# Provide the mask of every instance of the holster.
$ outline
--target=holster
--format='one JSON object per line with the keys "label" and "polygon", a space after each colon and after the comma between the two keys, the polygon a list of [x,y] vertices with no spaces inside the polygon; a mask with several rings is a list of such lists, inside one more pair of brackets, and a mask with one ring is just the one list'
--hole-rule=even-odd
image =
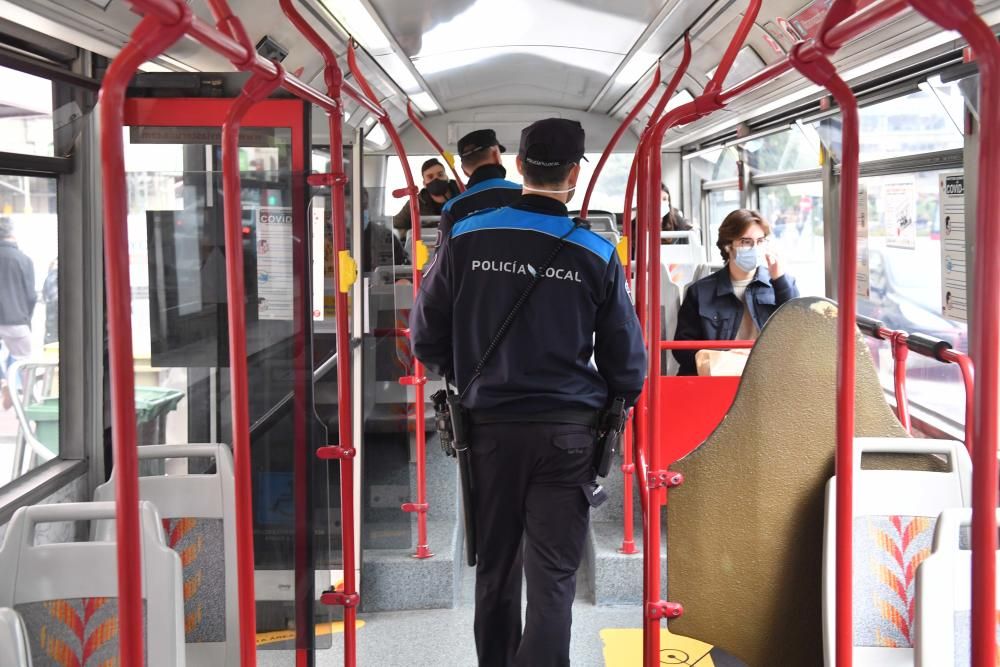
{"label": "holster", "polygon": [[599,477],[606,477],[610,472],[615,453],[620,447],[621,441],[628,415],[628,410],[625,403],[625,398],[614,398],[610,407],[603,413],[600,426],[598,430],[598,438],[595,453],[594,467]]}

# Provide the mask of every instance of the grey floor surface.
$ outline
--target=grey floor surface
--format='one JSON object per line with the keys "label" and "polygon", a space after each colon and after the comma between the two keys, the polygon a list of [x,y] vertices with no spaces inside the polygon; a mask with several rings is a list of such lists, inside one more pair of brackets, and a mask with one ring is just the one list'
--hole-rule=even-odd
{"label": "grey floor surface", "polygon": [[[462,601],[458,607],[451,609],[371,613],[359,615],[364,624],[358,631],[358,667],[476,667],[473,631],[473,597],[474,575],[470,570],[464,570],[462,581]],[[609,628],[641,628],[641,605],[627,606],[596,606],[590,602],[590,592],[580,586],[574,608],[571,660],[573,667],[604,667],[603,646],[599,631]],[[331,667],[343,665],[342,634],[334,634],[332,648],[317,651],[316,667]],[[295,663],[292,651],[258,650],[258,667],[293,667]]]}

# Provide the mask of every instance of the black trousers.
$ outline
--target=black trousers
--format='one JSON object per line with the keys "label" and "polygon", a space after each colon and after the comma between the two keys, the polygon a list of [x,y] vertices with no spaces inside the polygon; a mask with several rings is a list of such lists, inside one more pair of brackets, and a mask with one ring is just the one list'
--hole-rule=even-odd
{"label": "black trousers", "polygon": [[[607,495],[596,483],[593,465],[595,434],[588,426],[534,423],[505,423],[473,426],[471,437],[478,561],[476,575],[475,639],[480,667],[559,667],[570,664],[571,609],[576,589],[576,574],[582,559],[591,507],[599,505]],[[527,582],[527,610],[523,632],[521,620],[522,571]]]}

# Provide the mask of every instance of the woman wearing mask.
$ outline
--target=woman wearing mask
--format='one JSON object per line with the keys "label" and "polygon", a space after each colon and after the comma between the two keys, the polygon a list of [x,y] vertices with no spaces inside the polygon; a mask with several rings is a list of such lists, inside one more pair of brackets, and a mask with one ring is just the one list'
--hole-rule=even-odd
{"label": "woman wearing mask", "polygon": [[[666,185],[661,183],[661,206],[666,212],[662,219],[661,229],[666,232],[683,231],[689,231],[693,229],[692,225],[685,219],[682,212],[672,206],[671,195]],[[664,239],[663,242],[669,244],[689,244],[689,238],[673,238],[671,239]]]}
{"label": "woman wearing mask", "polygon": [[[679,310],[675,340],[753,340],[776,309],[788,300],[800,296],[792,277],[785,274],[780,259],[769,249],[770,225],[757,211],[738,209],[728,215],[720,226],[717,245],[726,264],[722,269],[690,285]],[[695,351],[673,351],[680,366],[679,375],[696,375]]]}

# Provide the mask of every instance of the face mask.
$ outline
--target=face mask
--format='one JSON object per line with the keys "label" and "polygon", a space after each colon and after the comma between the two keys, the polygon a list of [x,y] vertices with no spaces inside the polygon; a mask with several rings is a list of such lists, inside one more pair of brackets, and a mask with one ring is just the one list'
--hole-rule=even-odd
{"label": "face mask", "polygon": [[369,212],[366,210],[362,212],[362,214],[363,228],[367,228],[369,224],[370,219]]}
{"label": "face mask", "polygon": [[537,193],[560,194],[568,194],[567,201],[571,200],[576,190],[576,187],[565,189],[555,190],[524,186],[524,193]]}
{"label": "face mask", "polygon": [[428,183],[426,187],[429,193],[433,196],[443,196],[447,194],[449,190],[449,181],[442,179],[436,179]]}
{"label": "face mask", "polygon": [[741,248],[737,249],[733,260],[738,267],[744,271],[751,272],[763,263],[764,248],[760,247],[755,247],[753,248]]}

